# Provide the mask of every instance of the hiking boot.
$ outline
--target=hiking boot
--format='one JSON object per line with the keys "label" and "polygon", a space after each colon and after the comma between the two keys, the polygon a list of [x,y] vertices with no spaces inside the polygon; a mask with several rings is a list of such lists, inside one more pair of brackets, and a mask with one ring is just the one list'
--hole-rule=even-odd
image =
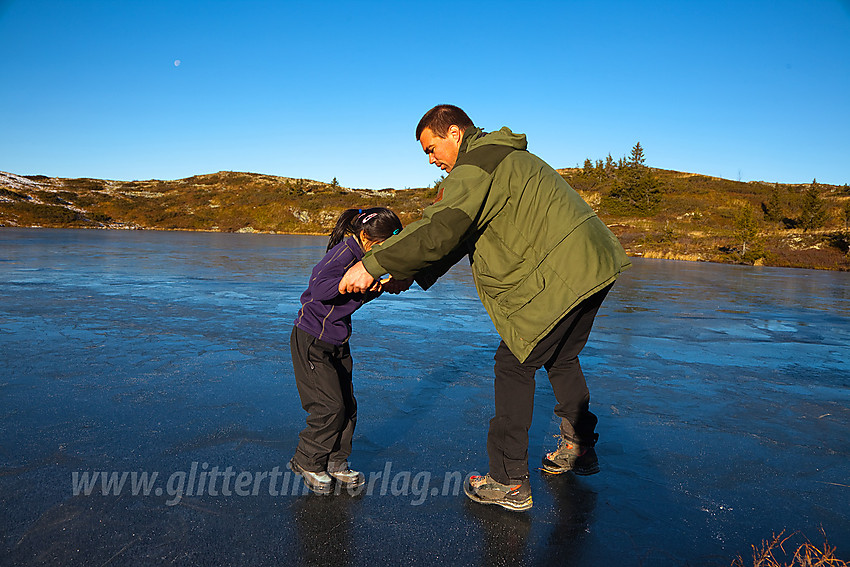
{"label": "hiking boot", "polygon": [[473,501],[484,504],[496,504],[510,511],[522,511],[532,508],[532,498],[529,480],[527,478],[520,480],[512,480],[510,484],[501,484],[491,478],[489,474],[485,476],[470,476],[464,484],[465,494]]}
{"label": "hiking boot", "polygon": [[351,470],[347,462],[339,464],[329,463],[328,468],[328,474],[335,479],[340,484],[342,488],[350,489],[357,488],[365,484],[365,475],[360,472]]}
{"label": "hiking boot", "polygon": [[302,477],[305,484],[311,491],[317,494],[324,495],[330,494],[333,489],[333,479],[325,472],[312,472],[305,469],[299,465],[293,457],[289,464],[291,470]]}
{"label": "hiking boot", "polygon": [[591,475],[599,472],[598,459],[594,447],[582,447],[561,437],[558,449],[545,455],[543,459],[543,465],[542,470],[551,474],[559,474],[570,471],[578,475]]}

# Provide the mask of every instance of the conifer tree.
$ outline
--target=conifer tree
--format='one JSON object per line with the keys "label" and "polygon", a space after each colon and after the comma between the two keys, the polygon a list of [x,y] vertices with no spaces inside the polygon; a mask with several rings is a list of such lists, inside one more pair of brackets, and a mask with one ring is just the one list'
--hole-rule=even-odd
{"label": "conifer tree", "polygon": [[765,220],[772,222],[779,222],[784,218],[784,214],[779,184],[775,183],[771,191],[767,202],[762,204]]}
{"label": "conifer tree", "polygon": [[632,148],[628,162],[628,167],[639,168],[645,166],[645,158],[643,148],[638,141],[633,148]]}
{"label": "conifer tree", "polygon": [[735,235],[742,245],[741,257],[746,257],[748,253],[748,245],[750,248],[750,255],[753,255],[754,249],[757,242],[760,231],[759,223],[751,205],[748,203],[741,207],[735,217]]}
{"label": "conifer tree", "polygon": [[604,170],[606,177],[611,177],[616,169],[616,165],[610,153],[609,153],[605,160]]}
{"label": "conifer tree", "polygon": [[820,197],[820,187],[815,178],[812,183],[804,193],[801,208],[801,212],[799,220],[799,226],[803,228],[804,232],[810,229],[815,229],[823,227],[828,216],[824,200]]}
{"label": "conifer tree", "polygon": [[621,208],[644,214],[651,214],[660,203],[661,199],[660,183],[650,169],[645,164],[644,150],[638,141],[632,149],[630,157],[621,161],[618,178],[609,194],[610,198],[617,202]]}

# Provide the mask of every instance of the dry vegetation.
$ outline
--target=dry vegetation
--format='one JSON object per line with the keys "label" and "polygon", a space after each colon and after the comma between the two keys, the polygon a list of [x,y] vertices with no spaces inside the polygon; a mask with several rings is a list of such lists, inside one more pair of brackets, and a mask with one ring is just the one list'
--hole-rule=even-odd
{"label": "dry vegetation", "polygon": [[164,229],[233,232],[328,233],[340,211],[348,207],[387,206],[396,211],[405,223],[415,220],[434,195],[434,190],[349,190],[332,183],[248,173],[220,172],[172,181],[151,180],[130,182],[89,179],[64,179],[39,176],[0,176],[0,225],[30,227]]}
{"label": "dry vegetation", "polygon": [[[752,546],[752,567],[847,567],[847,562],[835,556],[836,548],[830,545],[823,533],[824,541],[822,546],[817,546],[806,539],[795,548],[792,540],[800,540],[799,534],[795,533],[786,536],[784,531],[777,535],[775,533],[772,539],[763,541],[760,546]],[[739,556],[736,560],[732,562],[732,567],[744,567],[750,564]],[[788,555],[790,550],[794,550],[792,555]],[[787,546],[789,551],[785,551]]]}
{"label": "dry vegetation", "polygon": [[[386,206],[396,211],[406,224],[418,218],[437,193],[435,188],[395,190],[348,189],[333,183],[249,173],[223,172],[170,181],[120,181],[89,179],[68,179],[0,174],[0,226],[191,230],[327,234],[340,211],[348,207]],[[817,228],[802,228],[798,221],[806,194],[813,186],[734,181],[693,174],[648,168],[656,184],[659,202],[650,211],[631,210],[612,198],[624,171],[622,165],[604,169],[575,168],[558,170],[611,227],[630,255],[656,258],[840,270],[850,270],[850,231],[847,226],[850,192],[846,186],[813,185],[824,207],[823,224]],[[778,220],[769,221],[766,207],[774,198],[782,212]],[[749,225],[742,221],[742,210],[752,214]]]}
{"label": "dry vegetation", "polygon": [[[850,233],[847,216],[850,205],[850,189],[846,186],[811,184],[794,185],[759,182],[740,182],[667,170],[651,169],[661,190],[661,203],[649,214],[635,214],[614,205],[608,197],[617,175],[608,177],[580,168],[558,170],[609,225],[632,256],[656,258],[840,270],[850,270]],[[818,195],[823,209],[823,224],[817,228],[803,228],[799,220],[803,214],[805,195],[814,188]],[[770,221],[765,211],[773,194],[779,199],[780,214],[778,220]],[[748,235],[742,227],[742,218],[748,209],[751,215]]]}

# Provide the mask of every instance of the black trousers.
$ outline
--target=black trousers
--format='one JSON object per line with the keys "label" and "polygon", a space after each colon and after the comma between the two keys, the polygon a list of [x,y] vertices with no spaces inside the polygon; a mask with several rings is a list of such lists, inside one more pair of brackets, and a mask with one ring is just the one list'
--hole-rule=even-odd
{"label": "black trousers", "polygon": [[502,340],[495,356],[495,416],[490,422],[487,444],[489,460],[489,473],[495,481],[505,484],[528,476],[528,433],[532,420],[535,385],[535,372],[541,367],[545,367],[557,401],[554,413],[561,418],[561,435],[578,445],[593,446],[598,436],[595,432],[597,418],[589,409],[590,394],[578,358],[587,341],[597,312],[610,289],[610,285],[585,300],[568,313],[533,350],[525,362],[520,363]]}
{"label": "black trousers", "polygon": [[306,427],[299,435],[299,441],[294,458],[298,465],[311,472],[325,471],[331,465],[345,463],[352,450],[352,440],[356,422],[356,400],[354,396],[352,378],[352,360],[348,343],[338,346],[320,340],[294,326],[291,338],[291,350],[296,384],[303,408],[307,412]]}

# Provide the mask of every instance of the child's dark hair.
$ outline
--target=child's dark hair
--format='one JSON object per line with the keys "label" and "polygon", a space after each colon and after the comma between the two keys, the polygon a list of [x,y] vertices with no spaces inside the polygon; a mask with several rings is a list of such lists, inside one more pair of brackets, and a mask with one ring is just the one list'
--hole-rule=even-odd
{"label": "child's dark hair", "polygon": [[373,207],[365,209],[348,209],[341,213],[329,238],[327,250],[331,249],[344,239],[348,235],[359,235],[360,231],[365,231],[366,236],[371,240],[380,242],[401,231],[402,223],[396,214],[389,209],[382,207]]}

